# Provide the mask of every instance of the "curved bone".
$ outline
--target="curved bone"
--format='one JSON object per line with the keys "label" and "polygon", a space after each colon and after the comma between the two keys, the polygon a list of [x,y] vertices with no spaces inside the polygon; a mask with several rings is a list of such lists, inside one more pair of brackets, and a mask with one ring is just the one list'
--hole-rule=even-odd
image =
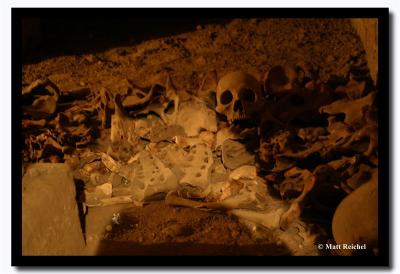
{"label": "curved bone", "polygon": [[[142,98],[138,98],[134,96],[128,98],[129,103],[129,107],[140,107],[140,109],[132,111],[134,115],[145,114],[152,112],[156,113],[167,125],[172,125],[176,123],[177,116],[179,105],[179,96],[175,88],[169,75],[168,74],[167,79],[165,84],[159,84],[159,80],[156,84],[153,84],[146,96]],[[174,106],[174,110],[172,114],[168,113],[167,114],[167,110],[173,101]],[[140,87],[131,82],[134,87],[143,90],[147,88]],[[165,91],[161,94],[157,94],[160,87]],[[121,108],[128,106],[128,102],[124,105],[123,103]]]}
{"label": "curved bone", "polygon": [[[38,119],[49,118],[55,113],[57,107],[57,103],[60,95],[60,92],[57,86],[47,78],[42,78],[44,79],[39,79],[33,82],[28,86],[22,89],[22,98],[30,99],[32,103],[23,106],[23,111],[34,119]],[[35,94],[36,91],[42,91],[43,88],[48,94],[39,93]]]}
{"label": "curved bone", "polygon": [[30,94],[35,90],[38,88],[42,88],[49,87],[51,88],[46,90],[53,94],[51,95],[56,97],[56,100],[58,100],[60,93],[59,88],[52,82],[48,79],[46,78],[44,78],[36,80],[30,84],[26,87],[22,89],[22,95],[25,96]]}
{"label": "curved bone", "polygon": [[303,190],[300,196],[298,196],[294,201],[293,199],[292,203],[289,208],[282,216],[280,222],[280,227],[283,229],[287,229],[290,225],[292,221],[298,219],[305,204],[307,195],[311,192],[314,187],[316,183],[316,178],[314,175],[311,180],[304,181],[304,185]]}
{"label": "curved bone", "polygon": [[363,109],[367,106],[372,106],[373,103],[376,96],[376,92],[372,92],[369,94],[361,98],[353,100],[349,99],[345,99],[336,101],[329,105],[324,106],[320,108],[320,112],[329,114],[333,115],[343,113],[345,113],[345,118],[344,122],[349,125],[353,125],[363,119]]}
{"label": "curved bone", "polygon": [[150,88],[148,88],[142,87],[130,80],[127,80],[131,86],[135,89],[136,89],[136,93],[137,93],[141,94],[142,98],[133,95],[129,95],[124,99],[122,103],[123,107],[135,107],[144,105],[150,101],[153,96],[156,85],[152,85],[149,92],[145,92],[145,90]]}

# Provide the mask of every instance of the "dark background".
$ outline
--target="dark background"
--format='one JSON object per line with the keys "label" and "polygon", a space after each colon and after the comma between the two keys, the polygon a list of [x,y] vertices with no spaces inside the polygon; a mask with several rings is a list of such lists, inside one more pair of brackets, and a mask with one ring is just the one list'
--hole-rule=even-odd
{"label": "dark background", "polygon": [[140,43],[144,40],[157,38],[195,30],[197,26],[212,23],[218,23],[222,24],[230,20],[228,19],[196,18],[177,19],[127,18],[105,18],[101,17],[93,18],[74,18],[72,13],[70,17],[26,17],[22,18],[21,26],[22,30],[22,57],[23,63],[28,63],[37,62],[50,57],[73,54],[81,54],[89,52],[93,52],[102,51],[108,48],[119,46],[128,46]]}

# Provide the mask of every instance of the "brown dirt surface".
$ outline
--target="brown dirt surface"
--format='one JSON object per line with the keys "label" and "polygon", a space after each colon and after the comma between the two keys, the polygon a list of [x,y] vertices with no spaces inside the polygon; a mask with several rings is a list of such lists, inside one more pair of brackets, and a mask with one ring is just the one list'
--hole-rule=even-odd
{"label": "brown dirt surface", "polygon": [[114,48],[101,52],[90,54],[55,57],[33,64],[24,64],[23,69],[23,83],[29,83],[41,77],[47,77],[63,90],[82,85],[88,86],[93,91],[97,91],[103,87],[109,88],[111,92],[120,92],[122,79],[128,78],[143,84],[149,84],[164,71],[168,71],[178,89],[198,90],[203,74],[215,69],[220,77],[227,72],[239,69],[253,73],[260,78],[274,65],[289,63],[308,63],[313,66],[319,66],[321,81],[333,75],[345,75],[353,64],[362,57],[363,51],[361,43],[355,31],[351,26],[349,20],[341,19],[265,19],[237,20],[224,25],[208,25],[196,31],[179,35],[147,41],[130,47]]}
{"label": "brown dirt surface", "polygon": [[[217,212],[209,212],[188,208],[166,206],[163,202],[154,202],[142,207],[131,207],[121,210],[119,224],[111,223],[111,231],[106,232],[98,250],[98,255],[289,255],[289,251],[283,246],[278,246],[271,237],[255,238],[246,226],[239,222],[236,217]],[[267,230],[263,233],[268,235]]]}

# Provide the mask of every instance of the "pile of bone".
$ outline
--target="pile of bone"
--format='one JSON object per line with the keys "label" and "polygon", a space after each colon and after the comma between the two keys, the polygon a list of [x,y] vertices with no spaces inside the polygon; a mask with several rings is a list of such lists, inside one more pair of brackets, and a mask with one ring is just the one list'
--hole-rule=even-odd
{"label": "pile of bone", "polygon": [[[75,176],[86,182],[85,202],[88,207],[105,205],[123,202],[132,202],[139,205],[154,199],[165,199],[169,203],[175,203],[185,199],[187,203],[202,200],[202,207],[213,206],[212,202],[223,201],[232,193],[241,189],[238,185],[234,187],[232,180],[238,182],[241,177],[250,180],[248,188],[261,188],[260,193],[266,192],[264,181],[256,175],[255,160],[254,154],[247,151],[246,144],[243,140],[249,136],[255,137],[256,131],[251,129],[234,132],[228,127],[219,128],[216,113],[208,101],[195,95],[177,91],[168,78],[165,84],[156,83],[149,87],[141,87],[131,82],[130,92],[122,96],[118,94],[108,104],[115,110],[110,119],[110,144],[106,152],[87,152]],[[257,202],[250,201],[261,197],[246,197],[249,202],[248,207],[257,207]],[[255,195],[254,189],[246,194]]]}
{"label": "pile of bone", "polygon": [[286,227],[294,220],[302,216],[310,221],[318,221],[332,224],[332,233],[337,244],[366,244],[370,250],[376,251],[377,243],[377,217],[378,127],[378,110],[375,103],[377,92],[367,79],[335,79],[323,84],[311,73],[306,73],[300,68],[278,66],[271,69],[264,79],[265,93],[271,99],[266,101],[260,125],[261,138],[258,154],[261,168],[267,182],[279,195],[284,200],[289,201],[290,206],[281,219],[281,227]]}
{"label": "pile of bone", "polygon": [[[299,68],[276,66],[269,70],[262,83],[247,73],[239,72],[228,73],[217,82],[215,72],[207,75],[197,93],[177,90],[168,76],[164,82],[159,81],[145,88],[129,81],[125,92],[113,94],[104,89],[96,99],[96,106],[91,113],[88,108],[76,107],[82,119],[75,118],[73,106],[65,111],[56,106],[59,95],[51,96],[33,92],[33,87],[28,93],[37,97],[31,107],[41,110],[41,114],[26,107],[26,112],[51,128],[52,136],[44,138],[65,151],[64,146],[68,146],[62,137],[87,126],[88,115],[95,114],[104,128],[110,127],[110,143],[106,151],[86,151],[82,155],[74,177],[83,181],[85,186],[83,201],[87,207],[103,206],[121,203],[133,203],[140,206],[153,200],[164,199],[168,205],[192,207],[207,210],[220,210],[237,216],[256,233],[260,226],[268,230],[296,255],[318,254],[315,243],[317,235],[311,223],[331,223],[333,214],[341,201],[348,195],[336,212],[333,225],[336,242],[353,243],[368,238],[369,244],[374,245],[376,217],[372,208],[360,214],[354,210],[362,207],[359,203],[369,197],[364,191],[353,191],[376,181],[377,166],[377,110],[374,104],[376,92],[363,81],[351,79],[321,83],[315,71]],[[360,220],[365,224],[349,226],[349,219]],[[83,139],[73,138],[76,147]],[[51,123],[47,120],[58,112],[57,116]],[[369,231],[356,231],[355,227],[362,227]],[[46,130],[42,125],[34,130]],[[44,155],[33,155],[36,160]],[[31,127],[39,122],[35,119]],[[65,121],[70,127],[60,122]]]}
{"label": "pile of bone", "polygon": [[[224,110],[229,108],[228,97],[221,101],[220,92],[224,87],[225,77],[221,80],[217,88],[217,99],[214,103],[209,95],[217,86],[216,79],[206,79],[196,94],[176,90],[168,77],[165,83],[156,83],[149,87],[141,87],[131,81],[128,93],[115,95],[107,104],[115,111],[110,118],[110,144],[106,152],[89,152],[75,176],[85,182],[84,200],[87,207],[103,206],[121,203],[133,203],[140,206],[153,200],[164,199],[167,204],[177,206],[184,206],[208,210],[221,210],[237,216],[249,225],[254,232],[261,226],[271,231],[278,241],[290,248],[294,254],[317,254],[314,243],[314,238],[306,224],[297,218],[285,231],[280,229],[280,219],[289,207],[289,203],[269,195],[265,179],[257,175],[256,160],[256,152],[258,148],[258,130],[254,127],[247,128],[233,123],[235,119],[217,120],[217,112],[224,114]],[[262,91],[258,83],[251,75],[240,73],[234,73],[234,85],[241,85],[245,91],[244,102],[239,90],[230,89],[233,112],[239,106],[237,118],[248,119],[247,111],[258,109],[263,101]],[[233,84],[228,78],[227,85]]]}
{"label": "pile of bone", "polygon": [[87,87],[83,87],[65,91],[61,91],[54,83],[47,79],[39,79],[24,87],[22,91],[22,132],[24,141],[23,154],[23,158],[24,162],[63,162],[77,149],[83,148],[93,141],[96,136],[98,110],[91,101],[91,92]]}

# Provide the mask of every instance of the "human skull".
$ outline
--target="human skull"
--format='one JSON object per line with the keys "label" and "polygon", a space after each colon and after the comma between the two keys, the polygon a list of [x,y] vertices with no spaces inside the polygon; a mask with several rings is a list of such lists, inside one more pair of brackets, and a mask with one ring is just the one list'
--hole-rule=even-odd
{"label": "human skull", "polygon": [[290,66],[284,66],[278,65],[271,68],[266,74],[264,78],[264,87],[265,91],[269,94],[279,94],[286,93],[290,91],[294,90],[298,82],[298,74],[294,68]]}
{"label": "human skull", "polygon": [[217,86],[217,101],[216,112],[223,114],[227,117],[229,124],[236,120],[248,119],[256,112],[263,98],[260,83],[251,75],[241,71],[236,71],[228,74],[221,78]]}

